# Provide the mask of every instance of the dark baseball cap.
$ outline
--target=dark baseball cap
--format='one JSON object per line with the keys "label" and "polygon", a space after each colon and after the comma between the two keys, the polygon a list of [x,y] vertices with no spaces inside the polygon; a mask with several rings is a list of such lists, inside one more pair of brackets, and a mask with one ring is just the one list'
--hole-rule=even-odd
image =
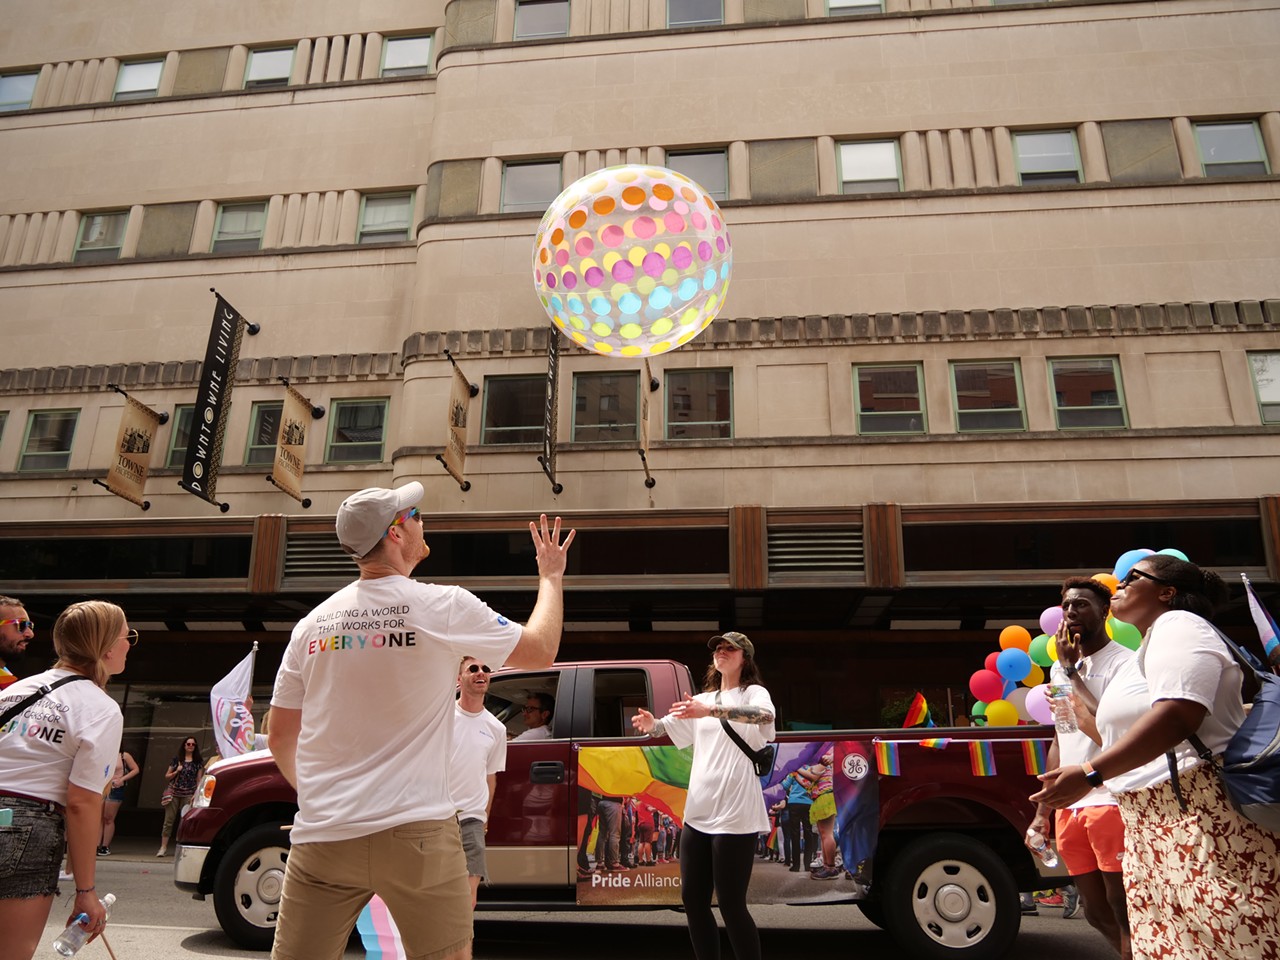
{"label": "dark baseball cap", "polygon": [[754,658],[754,648],[752,642],[745,634],[735,631],[728,631],[723,634],[712,637],[708,642],[708,648],[714,650],[720,642],[727,642],[734,647],[743,651],[745,657]]}

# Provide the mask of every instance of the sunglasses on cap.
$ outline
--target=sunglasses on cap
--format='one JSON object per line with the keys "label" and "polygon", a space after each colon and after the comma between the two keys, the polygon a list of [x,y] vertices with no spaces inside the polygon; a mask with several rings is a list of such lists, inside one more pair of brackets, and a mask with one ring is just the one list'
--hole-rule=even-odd
{"label": "sunglasses on cap", "polygon": [[414,507],[400,515],[388,525],[387,530],[383,532],[383,537],[386,537],[391,527],[403,524],[409,520],[419,515],[418,509]]}
{"label": "sunglasses on cap", "polygon": [[29,630],[34,631],[34,624],[32,620],[28,619],[9,618],[0,620],[0,626],[14,624],[18,625],[20,633]]}
{"label": "sunglasses on cap", "polygon": [[487,665],[474,663],[470,663],[467,668],[468,673],[473,674],[482,671],[486,674],[492,674],[492,669]]}

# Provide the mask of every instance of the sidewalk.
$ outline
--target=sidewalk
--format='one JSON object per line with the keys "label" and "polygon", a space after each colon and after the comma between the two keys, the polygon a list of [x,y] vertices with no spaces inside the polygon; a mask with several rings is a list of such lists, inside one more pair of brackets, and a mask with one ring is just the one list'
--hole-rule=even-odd
{"label": "sidewalk", "polygon": [[159,848],[158,836],[154,838],[142,837],[127,837],[118,835],[112,842],[110,856],[97,858],[101,860],[146,861],[172,864],[174,853],[176,849],[176,841],[171,840],[166,854],[163,858],[154,856]]}

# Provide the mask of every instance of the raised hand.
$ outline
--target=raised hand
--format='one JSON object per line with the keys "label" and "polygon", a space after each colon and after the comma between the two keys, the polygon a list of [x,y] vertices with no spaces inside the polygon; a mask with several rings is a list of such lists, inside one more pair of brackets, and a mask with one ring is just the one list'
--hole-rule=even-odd
{"label": "raised hand", "polygon": [[546,514],[540,514],[540,524],[530,521],[529,528],[534,543],[537,565],[540,576],[549,577],[563,577],[567,563],[567,552],[575,537],[577,530],[571,529],[562,544],[560,540],[562,520],[559,516],[555,517],[552,529],[548,531],[548,519]]}

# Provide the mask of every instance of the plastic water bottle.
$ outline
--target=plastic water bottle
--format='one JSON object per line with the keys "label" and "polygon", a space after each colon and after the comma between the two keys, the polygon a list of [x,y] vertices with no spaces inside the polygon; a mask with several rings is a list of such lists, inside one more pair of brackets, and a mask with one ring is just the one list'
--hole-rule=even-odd
{"label": "plastic water bottle", "polygon": [[[88,914],[82,913],[74,918],[71,923],[52,944],[55,953],[63,957],[70,957],[76,954],[90,938],[90,930],[84,924],[88,919]],[[116,898],[114,894],[108,893],[100,901],[106,911],[108,920]]]}
{"label": "plastic water bottle", "polygon": [[1077,719],[1071,702],[1072,688],[1070,684],[1050,684],[1048,690],[1052,710],[1055,722],[1055,728],[1058,733],[1073,733],[1078,731]]}
{"label": "plastic water bottle", "polygon": [[1033,828],[1028,828],[1026,835],[1028,845],[1033,852],[1047,867],[1052,868],[1056,867],[1059,861],[1056,852],[1044,836]]}

